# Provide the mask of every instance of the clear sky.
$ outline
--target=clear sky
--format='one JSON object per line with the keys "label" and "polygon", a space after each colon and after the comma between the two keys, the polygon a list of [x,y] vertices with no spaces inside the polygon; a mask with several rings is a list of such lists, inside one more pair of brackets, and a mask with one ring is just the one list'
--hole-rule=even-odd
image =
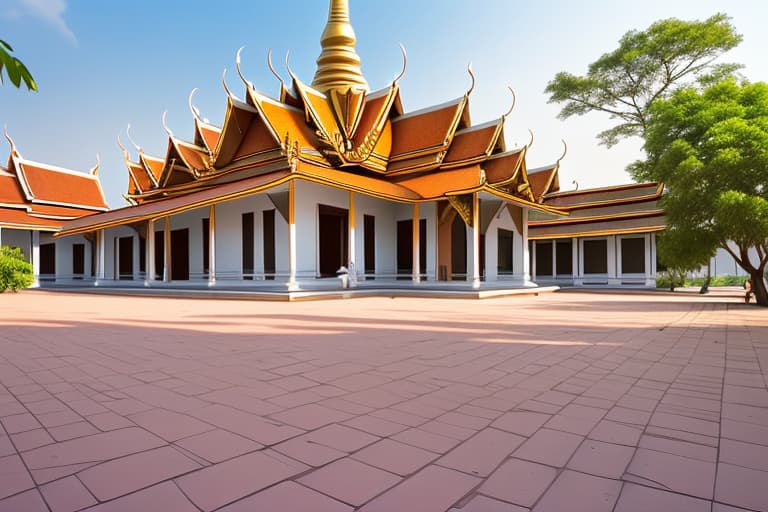
{"label": "clear sky", "polygon": [[[327,15],[328,0],[261,1],[141,0],[0,0],[0,38],[10,42],[36,78],[41,92],[32,93],[5,85],[0,88],[0,116],[24,157],[85,172],[94,165],[96,152],[102,156],[100,176],[111,207],[123,206],[128,175],[114,138],[131,123],[133,137],[148,153],[164,157],[167,141],[160,115],[168,109],[168,125],[178,137],[191,139],[193,126],[186,99],[193,88],[200,88],[194,101],[204,117],[220,125],[227,101],[219,77],[227,67],[229,87],[242,98],[244,88],[233,67],[236,50],[244,45],[242,69],[261,92],[276,96],[279,85],[266,67],[266,51],[272,47],[276,66],[281,72],[284,54],[290,49],[292,70],[306,82],[311,82],[320,48],[319,40]],[[571,189],[573,179],[583,188],[629,182],[624,167],[638,156],[639,141],[626,141],[609,150],[597,145],[594,135],[611,125],[608,118],[595,114],[560,122],[558,105],[549,105],[543,88],[559,70],[583,74],[588,64],[617,46],[618,39],[630,29],[643,29],[660,18],[703,19],[719,11],[729,14],[745,41],[724,60],[745,64],[744,75],[753,81],[768,80],[768,3],[756,0],[645,0],[641,2],[542,0],[351,0],[351,15],[366,78],[373,90],[387,86],[401,69],[399,42],[408,50],[408,71],[400,83],[406,112],[462,96],[470,84],[465,68],[471,61],[478,81],[470,101],[473,124],[500,117],[510,106],[509,84],[517,91],[517,106],[504,127],[508,148],[528,143],[530,128],[536,135],[528,160],[529,169],[554,162],[562,154],[561,139],[567,140],[569,152],[561,167],[561,188]],[[0,158],[6,158],[8,144],[0,142]]]}

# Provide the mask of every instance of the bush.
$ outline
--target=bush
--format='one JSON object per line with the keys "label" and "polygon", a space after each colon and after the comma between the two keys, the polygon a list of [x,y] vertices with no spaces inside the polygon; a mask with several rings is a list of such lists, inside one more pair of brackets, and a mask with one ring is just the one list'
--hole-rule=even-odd
{"label": "bush", "polygon": [[15,292],[20,289],[29,287],[34,281],[33,267],[30,263],[26,261],[23,254],[19,248],[14,248],[5,246],[0,248],[0,293],[9,289]]}

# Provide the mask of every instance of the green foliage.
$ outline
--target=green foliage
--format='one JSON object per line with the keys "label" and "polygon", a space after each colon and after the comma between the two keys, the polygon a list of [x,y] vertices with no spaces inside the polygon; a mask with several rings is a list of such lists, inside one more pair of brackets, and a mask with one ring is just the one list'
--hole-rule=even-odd
{"label": "green foliage", "polygon": [[657,21],[645,30],[627,32],[621,39],[617,49],[602,56],[590,65],[584,77],[560,71],[544,90],[550,95],[549,103],[564,103],[559,117],[563,119],[592,112],[602,112],[608,114],[619,123],[597,135],[601,143],[611,148],[621,139],[636,136],[646,136],[649,109],[654,102],[671,94],[675,89],[696,81],[705,84],[715,83],[732,74],[742,66],[731,64],[716,64],[714,60],[741,42],[742,36],[736,33],[727,15],[719,13],[703,21],[685,21],[673,18]]}
{"label": "green foliage", "polygon": [[[717,276],[711,277],[709,287],[735,286],[742,287],[747,276],[739,276],[727,275],[725,276]],[[675,287],[701,287],[707,282],[707,277],[688,278],[683,275],[682,277],[677,277]],[[666,272],[660,274],[656,280],[656,284],[657,288],[670,289],[670,277]]]}
{"label": "green foliage", "polygon": [[31,74],[24,64],[18,59],[10,54],[13,50],[10,44],[0,39],[0,83],[3,83],[3,69],[6,72],[8,77],[13,85],[19,89],[22,81],[29,90],[38,91],[37,85]]}
{"label": "green foliage", "polygon": [[[768,260],[768,83],[740,83],[730,78],[700,91],[692,88],[679,90],[668,99],[657,101],[651,109],[644,148],[648,159],[633,167],[636,179],[665,182],[667,191],[661,202],[666,214],[668,229],[660,243],[660,255],[665,263],[688,268],[700,261],[705,262],[718,247],[729,251],[740,266],[751,275],[758,303],[768,306],[768,295],[763,278]],[[750,253],[759,255],[757,259],[750,259]]]}
{"label": "green foliage", "polygon": [[26,261],[23,254],[19,248],[15,248],[4,246],[0,248],[0,294],[10,288],[14,293],[20,289],[29,287],[34,281],[33,269],[31,264]]}

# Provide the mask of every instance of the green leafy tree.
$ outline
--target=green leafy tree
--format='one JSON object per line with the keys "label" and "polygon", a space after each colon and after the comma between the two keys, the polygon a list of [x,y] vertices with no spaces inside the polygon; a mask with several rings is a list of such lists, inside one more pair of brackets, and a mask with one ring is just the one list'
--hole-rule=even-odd
{"label": "green leafy tree", "polygon": [[677,266],[695,266],[708,260],[718,248],[725,249],[750,276],[758,303],[768,307],[765,276],[768,259],[768,84],[761,82],[752,84],[731,78],[700,90],[692,88],[679,90],[668,99],[657,101],[651,109],[644,148],[649,158],[635,169],[635,178],[665,182],[667,191],[662,200],[669,227],[660,241],[660,253]]}
{"label": "green leafy tree", "polygon": [[24,256],[20,249],[15,247],[4,246],[0,248],[0,293],[9,289],[15,292],[20,289],[29,287],[34,281],[33,269],[31,264],[25,260]]}
{"label": "green leafy tree", "polygon": [[22,80],[29,90],[37,91],[37,85],[31,74],[24,64],[18,59],[10,54],[14,51],[10,44],[0,38],[0,83],[3,83],[3,72],[4,70],[13,85],[18,88],[21,86]]}
{"label": "green leafy tree", "polygon": [[549,102],[564,104],[559,116],[563,119],[592,112],[608,113],[618,124],[598,134],[601,144],[611,147],[624,138],[635,136],[644,137],[647,130],[649,111],[654,102],[672,93],[675,88],[697,81],[713,83],[737,70],[740,66],[732,64],[715,64],[717,58],[740,43],[742,38],[730,23],[730,18],[724,14],[717,14],[704,21],[684,21],[674,18],[657,21],[644,31],[629,31],[621,39],[617,49],[602,56],[590,65],[586,75],[578,76],[565,72],[559,72],[544,90],[550,95]]}

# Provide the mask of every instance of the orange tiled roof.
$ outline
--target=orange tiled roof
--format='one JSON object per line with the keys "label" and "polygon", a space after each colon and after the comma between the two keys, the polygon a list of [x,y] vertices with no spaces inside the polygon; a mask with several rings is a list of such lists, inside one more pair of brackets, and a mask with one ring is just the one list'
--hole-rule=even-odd
{"label": "orange tiled roof", "polygon": [[93,176],[60,169],[54,169],[41,164],[25,161],[17,162],[20,180],[31,201],[53,204],[67,205],[92,209],[106,209],[107,205],[98,179]]}

